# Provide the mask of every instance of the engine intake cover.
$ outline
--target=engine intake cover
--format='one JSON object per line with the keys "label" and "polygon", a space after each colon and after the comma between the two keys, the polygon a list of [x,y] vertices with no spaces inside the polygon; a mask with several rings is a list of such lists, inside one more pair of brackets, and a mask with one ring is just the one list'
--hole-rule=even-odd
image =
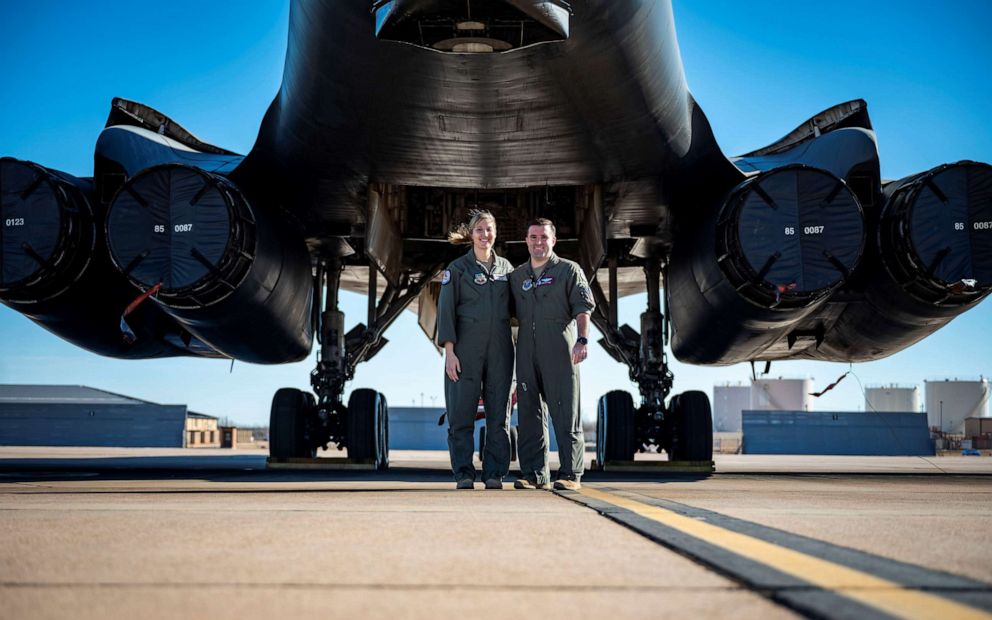
{"label": "engine intake cover", "polygon": [[973,162],[960,162],[941,166],[902,182],[892,191],[883,211],[879,237],[881,255],[892,276],[914,297],[927,303],[951,304],[966,303],[992,288],[992,166]]}
{"label": "engine intake cover", "polygon": [[128,181],[113,199],[107,219],[107,237],[113,260],[126,276],[143,290],[161,282],[160,301],[174,307],[199,307],[215,303],[230,294],[246,276],[255,251],[255,219],[249,205],[234,186],[224,178],[190,167],[178,165],[165,165],[149,168]]}
{"label": "engine intake cover", "polygon": [[114,263],[129,280],[143,290],[161,283],[161,289],[150,299],[193,335],[217,351],[232,358],[255,363],[281,363],[303,359],[311,350],[313,283],[310,257],[300,233],[287,223],[281,213],[250,204],[239,189],[227,178],[182,164],[169,164],[150,167],[130,179],[115,195],[107,219],[107,239]]}
{"label": "engine intake cover", "polygon": [[71,180],[31,162],[2,158],[0,162],[0,300],[27,303],[35,303],[59,294],[79,278],[87,266],[95,244],[95,227],[91,207],[82,190],[73,183],[82,183],[77,179]]}
{"label": "engine intake cover", "polygon": [[724,272],[745,298],[764,307],[803,307],[829,293],[846,279],[862,255],[865,241],[865,228],[862,208],[856,196],[841,179],[825,171],[805,166],[795,165],[776,169],[750,178],[732,191],[719,215],[717,235],[717,254]]}

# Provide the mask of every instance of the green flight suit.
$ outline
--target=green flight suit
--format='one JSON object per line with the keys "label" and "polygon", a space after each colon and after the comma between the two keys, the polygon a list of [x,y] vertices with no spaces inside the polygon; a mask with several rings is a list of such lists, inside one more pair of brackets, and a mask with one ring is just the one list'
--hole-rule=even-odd
{"label": "green flight suit", "polygon": [[549,413],[555,430],[561,464],[557,478],[579,480],[584,470],[584,442],[579,405],[579,371],[570,359],[576,336],[574,318],[582,313],[591,313],[595,306],[586,278],[578,264],[552,254],[538,278],[528,262],[518,267],[511,275],[511,285],[519,324],[516,354],[517,402],[518,406],[518,455],[523,476],[538,483],[549,483],[547,418]]}
{"label": "green flight suit", "polygon": [[471,248],[466,255],[452,262],[443,276],[438,309],[438,343],[452,342],[461,367],[459,379],[456,383],[445,375],[445,397],[448,422],[448,443],[453,473],[456,480],[475,479],[476,473],[473,463],[475,422],[479,398],[483,396],[486,419],[486,441],[483,459],[483,480],[502,479],[508,472],[511,454],[509,430],[509,402],[513,369],[513,349],[510,325],[509,275],[513,268],[508,260],[497,256],[490,271],[479,265]]}

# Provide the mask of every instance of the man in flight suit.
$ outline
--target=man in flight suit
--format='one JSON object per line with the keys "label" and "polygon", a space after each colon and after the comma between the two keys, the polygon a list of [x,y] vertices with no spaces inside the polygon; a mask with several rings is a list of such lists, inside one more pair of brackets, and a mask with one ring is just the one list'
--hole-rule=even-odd
{"label": "man in flight suit", "polygon": [[530,260],[516,269],[509,277],[519,324],[516,358],[518,413],[518,453],[523,477],[514,483],[516,488],[547,488],[549,482],[547,417],[549,413],[555,430],[561,464],[555,489],[579,489],[584,467],[584,441],[579,408],[579,375],[577,365],[586,358],[590,315],[595,307],[587,281],[579,265],[554,254],[555,228],[551,221],[543,218],[529,223],[526,239]]}

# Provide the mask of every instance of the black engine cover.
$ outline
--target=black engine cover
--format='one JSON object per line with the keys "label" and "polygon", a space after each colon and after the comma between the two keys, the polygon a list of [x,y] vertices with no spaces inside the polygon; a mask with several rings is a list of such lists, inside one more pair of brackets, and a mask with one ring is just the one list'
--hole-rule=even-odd
{"label": "black engine cover", "polygon": [[187,330],[229,357],[255,363],[280,363],[304,359],[312,347],[312,312],[313,281],[309,254],[301,237],[275,215],[251,206],[232,181],[190,166],[171,164],[151,167],[132,177],[114,196],[107,218],[107,238],[113,262],[133,284],[143,290],[161,286],[153,300]]}
{"label": "black engine cover", "polygon": [[95,353],[116,358],[137,359],[177,356],[219,356],[216,352],[185,333],[170,317],[151,304],[139,305],[126,320],[137,339],[129,343],[124,340],[121,328],[121,314],[139,293],[112,265],[103,242],[100,205],[92,200],[92,183],[28,162],[5,158],[0,162],[0,301],[67,341]]}
{"label": "black engine cover", "polygon": [[701,223],[696,230],[677,233],[672,260],[666,275],[666,290],[672,327],[672,351],[681,362],[724,365],[761,358],[761,352],[786,337],[792,328],[822,305],[830,294],[843,284],[860,259],[865,243],[864,217],[860,203],[846,183],[829,172],[797,164],[754,175],[731,191],[715,221]]}

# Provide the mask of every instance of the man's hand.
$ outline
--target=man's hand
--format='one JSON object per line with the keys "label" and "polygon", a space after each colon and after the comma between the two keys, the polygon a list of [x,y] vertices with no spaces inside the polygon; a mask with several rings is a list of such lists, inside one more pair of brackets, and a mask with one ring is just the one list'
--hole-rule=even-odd
{"label": "man's hand", "polygon": [[447,350],[445,360],[445,371],[448,378],[455,382],[459,380],[458,376],[461,371],[460,361],[453,350]]}
{"label": "man's hand", "polygon": [[588,346],[580,343],[576,343],[573,347],[571,357],[573,365],[577,365],[586,359]]}
{"label": "man's hand", "polygon": [[[587,339],[589,331],[590,314],[586,311],[575,316],[577,330],[577,334],[583,341]],[[573,347],[571,357],[573,365],[577,365],[587,358],[588,352],[587,344],[577,342]]]}

